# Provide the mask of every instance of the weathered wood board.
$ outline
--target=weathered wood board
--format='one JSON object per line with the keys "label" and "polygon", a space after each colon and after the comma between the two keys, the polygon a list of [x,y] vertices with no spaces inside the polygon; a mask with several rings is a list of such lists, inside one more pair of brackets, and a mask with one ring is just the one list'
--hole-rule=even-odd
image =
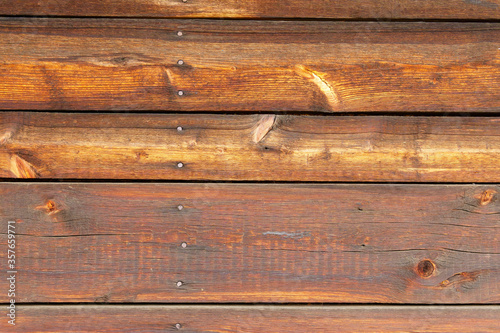
{"label": "weathered wood board", "polygon": [[[428,333],[447,333],[454,332],[471,333],[486,332],[497,333],[500,329],[499,317],[500,310],[499,306],[377,306],[229,306],[186,306],[182,305],[170,306],[151,305],[143,306],[105,306],[87,305],[37,306],[20,306],[19,311],[19,321],[14,331],[31,333],[44,332],[60,333],[83,332],[140,332],[149,333],[177,331],[182,332],[211,332],[215,333],[238,332],[244,333],[257,332],[333,332],[337,333],[358,332],[370,333],[374,332],[387,333],[413,332]],[[13,329],[7,327],[4,321],[0,321],[0,329]]]}
{"label": "weathered wood board", "polygon": [[377,116],[355,117],[313,117],[281,115],[237,115],[128,114],[14,113],[0,113],[0,176],[6,178],[77,179],[206,180],[226,180],[353,182],[391,181],[396,182],[500,182],[500,119],[496,117],[385,117]]}
{"label": "weathered wood board", "polygon": [[235,111],[372,112],[497,112],[500,108],[500,23],[472,23],[273,21],[87,19],[50,19],[2,18],[0,24],[0,110],[146,110],[169,111]]}
{"label": "weathered wood board", "polygon": [[[339,332],[500,333],[500,0],[245,0],[44,0],[0,0],[0,249],[3,275],[0,279],[0,302],[5,306],[0,331],[33,332]],[[16,326],[11,320],[14,299]]]}
{"label": "weathered wood board", "polygon": [[[170,303],[255,302],[428,303],[496,303],[500,302],[499,186],[416,185],[182,184],[87,184],[1,183],[1,221],[16,221],[18,267],[17,302],[166,302]],[[7,248],[6,225],[2,224],[1,246]],[[1,279],[0,290],[8,290],[7,280]],[[7,295],[1,294],[0,300],[6,301]],[[0,259],[6,261],[4,250]]]}
{"label": "weathered wood board", "polygon": [[500,0],[445,0],[423,1],[401,0],[310,0],[306,1],[296,0],[279,1],[275,0],[211,0],[167,0],[163,1],[149,0],[49,0],[42,1],[32,0],[5,0],[0,3],[0,15],[75,16],[116,17],[124,16],[135,17],[190,18],[194,17],[233,18],[308,18],[319,19],[324,18],[347,19],[466,19],[483,20],[500,19]]}

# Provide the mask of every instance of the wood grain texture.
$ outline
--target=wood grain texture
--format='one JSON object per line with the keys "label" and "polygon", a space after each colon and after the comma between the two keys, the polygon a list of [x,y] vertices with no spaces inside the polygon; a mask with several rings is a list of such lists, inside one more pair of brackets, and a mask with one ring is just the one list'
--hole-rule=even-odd
{"label": "wood grain texture", "polygon": [[[18,310],[18,320],[14,331],[31,333],[42,332],[66,333],[77,332],[140,332],[149,333],[177,331],[182,332],[209,332],[216,333],[239,332],[243,333],[258,332],[334,332],[338,333],[363,332],[398,333],[402,332],[441,333],[461,332],[465,333],[498,332],[500,328],[499,318],[500,310],[499,306],[407,306],[403,307],[397,306],[263,306],[153,306],[96,306],[68,305],[66,306],[21,306]],[[1,320],[0,329],[13,329],[6,325],[6,320]]]}
{"label": "wood grain texture", "polygon": [[263,115],[226,115],[92,114],[9,112],[0,114],[0,178],[74,179],[208,180],[360,182],[379,181],[406,182],[500,182],[500,119],[493,117],[342,117]]}
{"label": "wood grain texture", "polygon": [[359,111],[498,112],[500,108],[500,23],[416,23],[277,21],[165,20],[25,19],[0,19],[0,109],[93,110],[250,111],[311,111],[318,112]]}
{"label": "wood grain texture", "polygon": [[294,0],[281,1],[273,0],[219,0],[215,1],[205,0],[130,0],[126,1],[114,0],[47,0],[43,1],[29,0],[5,0],[0,3],[0,15],[47,15],[54,16],[58,15],[67,16],[164,17],[191,18],[196,17],[205,18],[209,17],[242,18],[327,18],[354,19],[471,19],[484,20],[500,18],[500,0],[447,0],[423,1],[401,0],[340,0],[336,1],[322,0],[310,0],[306,1]]}
{"label": "wood grain texture", "polygon": [[[16,220],[18,271],[16,302],[210,302],[331,302],[354,303],[500,303],[499,186],[361,185],[169,184],[85,184],[1,183],[0,187],[2,232],[0,246],[7,249],[6,222]],[[7,281],[1,278],[0,289],[8,290]],[[1,251],[0,260],[6,261],[6,251]],[[6,293],[0,296],[0,301],[7,301]]]}

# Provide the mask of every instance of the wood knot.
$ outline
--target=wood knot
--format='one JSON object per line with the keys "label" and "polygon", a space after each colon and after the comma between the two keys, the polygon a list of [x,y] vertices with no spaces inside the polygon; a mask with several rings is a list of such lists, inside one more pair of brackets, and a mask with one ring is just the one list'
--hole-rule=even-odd
{"label": "wood knot", "polygon": [[438,286],[444,288],[454,286],[458,288],[464,285],[475,282],[479,277],[482,272],[484,272],[484,269],[483,271],[463,272],[455,274],[447,279],[441,282]]}
{"label": "wood knot", "polygon": [[94,299],[94,302],[97,303],[108,303],[110,299],[110,295],[108,294],[101,296]]}
{"label": "wood knot", "polygon": [[490,189],[483,192],[480,197],[480,205],[483,206],[487,205],[494,201],[495,197],[495,195],[497,192],[497,191]]}
{"label": "wood knot", "polygon": [[7,144],[14,135],[15,133],[15,129],[9,128],[11,129],[7,129],[0,137],[0,146],[5,145]]}
{"label": "wood knot", "polygon": [[11,155],[10,162],[10,171],[18,178],[39,178],[39,174],[35,167],[30,163],[26,160],[18,155]]}
{"label": "wood knot", "polygon": [[273,128],[275,125],[276,119],[276,115],[263,115],[259,120],[253,129],[252,134],[252,139],[254,143],[258,143],[262,141]]}
{"label": "wood knot", "polygon": [[47,215],[53,215],[58,213],[62,210],[60,209],[59,209],[54,201],[50,200],[48,200],[46,204],[41,206],[36,207],[36,209],[40,209],[45,211]]}
{"label": "wood knot", "polygon": [[295,65],[295,72],[302,77],[306,79],[315,85],[319,90],[325,98],[329,108],[331,111],[340,109],[340,101],[337,93],[333,85],[325,78],[328,74],[312,70],[302,65]]}
{"label": "wood knot", "polygon": [[115,57],[110,60],[111,63],[118,65],[126,65],[129,61],[133,60],[131,58],[127,57]]}
{"label": "wood knot", "polygon": [[428,259],[424,259],[419,262],[417,266],[417,272],[421,278],[427,278],[431,277],[434,273],[436,269],[435,265],[432,261]]}
{"label": "wood knot", "polygon": [[149,154],[144,151],[139,151],[135,153],[135,159],[136,161],[140,161],[141,159],[145,159],[149,157]]}

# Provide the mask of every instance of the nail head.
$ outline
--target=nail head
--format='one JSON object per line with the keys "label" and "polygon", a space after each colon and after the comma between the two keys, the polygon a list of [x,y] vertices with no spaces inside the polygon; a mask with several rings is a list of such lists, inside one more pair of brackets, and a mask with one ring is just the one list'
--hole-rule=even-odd
{"label": "nail head", "polygon": [[182,205],[178,205],[178,207],[177,207],[179,211],[183,210],[184,206]]}
{"label": "nail head", "polygon": [[179,96],[183,96],[184,94],[185,93],[181,90],[179,90],[178,93]]}
{"label": "nail head", "polygon": [[181,245],[182,248],[186,248],[187,247],[187,243],[186,242],[182,242]]}
{"label": "nail head", "polygon": [[176,323],[175,326],[176,329],[181,329],[182,325],[178,323]]}
{"label": "nail head", "polygon": [[178,281],[176,284],[177,287],[181,287],[183,284],[183,282],[182,281]]}
{"label": "nail head", "polygon": [[182,132],[183,131],[183,127],[179,126],[178,125],[177,130],[178,132]]}
{"label": "nail head", "polygon": [[182,60],[178,60],[177,64],[179,65],[183,65],[184,63],[184,61]]}
{"label": "nail head", "polygon": [[177,165],[178,168],[181,168],[185,165],[181,162],[179,162]]}
{"label": "nail head", "polygon": [[177,36],[180,36],[178,37],[183,36],[183,32],[182,31],[179,31],[177,32]]}

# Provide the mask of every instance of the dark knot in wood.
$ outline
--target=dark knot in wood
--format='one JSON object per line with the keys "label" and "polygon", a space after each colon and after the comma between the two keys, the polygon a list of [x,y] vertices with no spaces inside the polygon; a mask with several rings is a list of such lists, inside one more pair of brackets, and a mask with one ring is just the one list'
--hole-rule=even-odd
{"label": "dark knot in wood", "polygon": [[417,266],[417,271],[419,275],[423,278],[428,278],[434,274],[436,268],[434,263],[432,261],[428,259],[424,259],[419,262]]}

